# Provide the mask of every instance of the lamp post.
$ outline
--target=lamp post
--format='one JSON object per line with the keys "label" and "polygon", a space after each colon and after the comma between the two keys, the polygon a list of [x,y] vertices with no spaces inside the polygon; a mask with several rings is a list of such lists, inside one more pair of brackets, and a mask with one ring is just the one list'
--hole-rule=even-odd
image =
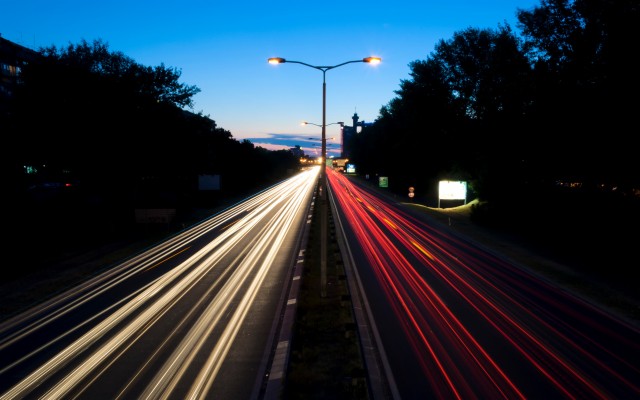
{"label": "lamp post", "polygon": [[333,66],[316,66],[304,62],[288,60],[278,57],[268,58],[268,63],[273,64],[292,63],[299,64],[322,71],[323,75],[323,82],[322,101],[323,105],[322,118],[322,146],[321,155],[322,159],[320,181],[321,230],[321,297],[326,297],[326,283],[327,255],[328,251],[327,246],[327,229],[328,221],[327,196],[326,157],[326,71],[348,64],[361,62],[373,64],[379,64],[382,58],[376,57],[368,57],[358,60],[347,61]]}
{"label": "lamp post", "polygon": [[[343,128],[344,130],[344,122],[337,122],[333,123],[329,123],[324,126],[336,125],[340,125],[342,130]],[[320,127],[322,127],[322,125],[305,121],[304,121],[300,124],[303,125],[312,125]],[[328,140],[333,140],[333,138],[325,138],[320,140],[324,143]],[[326,164],[326,160],[324,158],[327,154],[323,155],[322,163]],[[308,138],[311,139],[316,140],[318,139]],[[326,150],[326,145],[325,148]]]}

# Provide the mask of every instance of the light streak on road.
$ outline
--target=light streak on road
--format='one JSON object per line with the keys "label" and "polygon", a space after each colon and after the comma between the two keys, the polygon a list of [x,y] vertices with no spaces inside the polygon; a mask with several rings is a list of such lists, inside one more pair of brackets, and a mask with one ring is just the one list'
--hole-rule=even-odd
{"label": "light streak on road", "polygon": [[451,399],[489,398],[493,399],[556,398],[595,399],[640,398],[640,332],[638,328],[608,315],[591,304],[574,296],[532,273],[453,236],[440,232],[352,182],[344,175],[329,170],[331,190],[340,211],[357,240],[378,283],[413,349],[433,398]]}
{"label": "light streak on road", "polygon": [[[150,343],[149,336],[156,335],[163,319],[175,320],[164,339],[154,337],[155,350],[151,349],[120,387],[118,396],[127,397],[134,386],[146,388],[136,397],[147,399],[176,398],[206,398],[221,366],[267,279],[274,271],[276,260],[292,230],[303,226],[300,211],[307,208],[320,169],[316,167],[299,174],[186,230],[162,243],[34,309],[0,325],[0,352],[7,350],[73,313],[111,290],[175,262],[172,266],[155,278],[81,321],[74,327],[61,332],[29,352],[13,360],[3,362],[0,377],[34,358],[60,347],[59,343],[70,342],[5,392],[0,399],[12,399],[32,396],[34,391],[49,399],[81,397],[94,386],[109,384],[110,377],[130,348]],[[197,247],[196,243],[212,233],[218,232],[213,238]]]}

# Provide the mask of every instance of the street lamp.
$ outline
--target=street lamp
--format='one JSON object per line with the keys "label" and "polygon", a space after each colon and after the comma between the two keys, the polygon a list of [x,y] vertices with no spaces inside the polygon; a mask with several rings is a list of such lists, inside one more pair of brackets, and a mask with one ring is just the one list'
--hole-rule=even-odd
{"label": "street lamp", "polygon": [[347,61],[333,66],[316,66],[304,62],[288,60],[280,57],[273,57],[268,59],[268,63],[273,64],[292,63],[299,64],[322,71],[323,75],[323,97],[322,125],[317,125],[322,127],[322,152],[321,156],[323,161],[321,165],[320,205],[321,209],[321,297],[326,297],[326,287],[327,249],[327,229],[328,221],[327,198],[326,157],[326,71],[348,64],[362,62],[376,65],[381,62],[381,58],[377,57],[368,57],[358,60]]}
{"label": "street lamp", "polygon": [[[314,125],[320,127],[322,127],[322,125],[309,122],[305,121],[304,121],[300,124],[303,125]],[[336,123],[332,123],[326,124],[326,126],[335,125],[339,125],[342,127],[344,127],[344,122],[334,122]]]}
{"label": "street lamp", "polygon": [[[302,126],[309,125],[313,125],[315,126],[322,127],[322,125],[305,121],[304,120],[301,124]],[[336,125],[340,125],[342,130],[343,128],[344,130],[344,122],[337,122],[333,123],[329,123],[324,126]],[[322,139],[321,138],[322,142],[326,142],[326,140],[334,140],[334,138],[324,138],[326,139]],[[324,163],[326,162],[325,158],[326,154],[325,154],[322,161]],[[309,138],[312,139],[314,138]],[[313,139],[316,140],[318,139]]]}

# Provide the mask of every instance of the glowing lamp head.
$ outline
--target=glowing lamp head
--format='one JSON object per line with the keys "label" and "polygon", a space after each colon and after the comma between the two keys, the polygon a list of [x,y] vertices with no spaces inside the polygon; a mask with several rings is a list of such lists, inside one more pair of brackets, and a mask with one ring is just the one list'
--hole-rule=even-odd
{"label": "glowing lamp head", "polygon": [[272,57],[274,58],[269,58],[268,61],[269,64],[279,64],[284,63],[287,61],[283,58],[277,57]]}
{"label": "glowing lamp head", "polygon": [[364,62],[375,65],[379,64],[381,62],[381,58],[377,57],[366,57],[368,58],[364,58],[363,61]]}

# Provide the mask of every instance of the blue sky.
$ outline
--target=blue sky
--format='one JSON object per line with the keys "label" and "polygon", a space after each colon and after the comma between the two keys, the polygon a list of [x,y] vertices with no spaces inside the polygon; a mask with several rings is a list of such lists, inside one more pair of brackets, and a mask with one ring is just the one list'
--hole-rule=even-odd
{"label": "blue sky", "polygon": [[[228,1],[210,0],[156,1],[18,0],[0,0],[0,34],[6,39],[33,49],[54,45],[58,47],[99,39],[107,43],[111,51],[120,51],[142,65],[175,67],[181,71],[181,82],[202,89],[194,98],[194,112],[202,112],[239,140],[247,139],[259,146],[271,149],[300,145],[308,155],[318,150],[309,137],[320,137],[321,128],[313,125],[300,126],[301,121],[322,124],[322,72],[299,64],[269,65],[268,57],[281,57],[317,66],[331,66],[370,56],[382,57],[382,63],[374,67],[365,63],[348,64],[326,72],[327,124],[342,121],[351,126],[351,116],[357,112],[361,121],[372,122],[378,117],[380,109],[395,97],[401,81],[409,78],[409,62],[427,59],[437,42],[467,28],[496,28],[507,21],[516,30],[516,9],[529,9],[540,4],[538,0],[463,0],[328,1],[318,2],[294,1]],[[327,126],[327,136],[339,144],[339,125]]]}

